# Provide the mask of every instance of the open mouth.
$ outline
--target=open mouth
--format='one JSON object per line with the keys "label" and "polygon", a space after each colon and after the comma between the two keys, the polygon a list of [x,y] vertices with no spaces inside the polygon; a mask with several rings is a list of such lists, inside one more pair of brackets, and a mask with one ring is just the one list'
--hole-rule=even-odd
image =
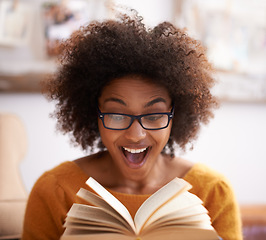
{"label": "open mouth", "polygon": [[146,159],[147,156],[151,148],[152,147],[140,148],[136,149],[130,148],[122,147],[122,151],[126,161],[129,166],[133,168],[138,168],[142,166],[145,163]]}

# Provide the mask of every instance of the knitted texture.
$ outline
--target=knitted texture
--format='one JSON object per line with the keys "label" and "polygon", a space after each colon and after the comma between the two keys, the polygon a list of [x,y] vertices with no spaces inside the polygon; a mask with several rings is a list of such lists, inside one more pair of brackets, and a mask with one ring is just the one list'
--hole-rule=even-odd
{"label": "knitted texture", "polygon": [[[89,190],[85,183],[88,177],[74,162],[65,162],[42,175],[35,184],[30,195],[25,216],[24,229],[22,240],[31,240],[35,239],[42,240],[58,240],[63,233],[64,229],[63,226],[66,214],[74,202],[82,202],[76,196],[77,191],[82,187]],[[225,177],[202,164],[196,163],[186,175],[184,179],[190,183],[193,187],[190,191],[197,195],[203,202],[208,211],[212,221],[213,226],[221,237],[225,240],[242,240],[241,225],[241,221],[238,206],[230,184]],[[139,207],[150,195],[136,195],[120,193],[113,191],[109,191],[116,197],[127,207],[133,217]]]}

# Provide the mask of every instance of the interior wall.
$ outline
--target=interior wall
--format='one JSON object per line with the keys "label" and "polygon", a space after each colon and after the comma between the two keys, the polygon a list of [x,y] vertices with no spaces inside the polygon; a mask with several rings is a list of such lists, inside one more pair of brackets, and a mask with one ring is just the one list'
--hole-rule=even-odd
{"label": "interior wall", "polygon": [[[266,189],[266,176],[265,172],[266,166],[266,150],[265,143],[266,129],[265,125],[266,121],[266,104],[236,103],[222,103],[220,109],[216,111],[215,117],[208,126],[203,127],[198,139],[195,143],[193,151],[189,151],[182,156],[194,162],[200,162],[204,163],[226,175],[234,187],[237,198],[240,203],[266,203],[266,195],[264,189]],[[49,102],[40,94],[0,94],[0,112],[8,112],[16,114],[21,118],[25,125],[28,135],[28,152],[20,168],[23,180],[28,191],[30,191],[34,183],[43,172],[66,160],[71,160],[86,155],[82,150],[71,145],[68,137],[55,132],[55,119],[48,117],[54,108],[53,103]]]}
{"label": "interior wall", "polygon": [[[232,183],[238,199],[241,203],[266,203],[266,195],[263,190],[266,189],[266,174],[264,173],[266,168],[266,148],[265,144],[266,128],[266,104],[238,103],[222,103],[221,108],[216,111],[215,117],[208,126],[203,128],[197,141],[194,146],[194,150],[182,156],[195,162],[202,162],[225,174]],[[28,134],[28,151],[26,156],[20,167],[22,177],[28,191],[30,191],[34,183],[43,172],[66,160],[72,160],[86,154],[80,150],[70,145],[68,137],[55,132],[55,120],[50,118],[49,115],[53,110],[53,104],[47,102],[45,98],[39,94],[12,94],[0,94],[0,112],[9,112],[18,115],[24,123]],[[145,22],[150,25],[154,25],[159,22],[172,19],[171,10],[174,0],[112,0],[116,2],[136,8],[141,15],[145,15]],[[0,49],[0,64],[3,65],[6,61],[11,61],[12,65],[21,66],[14,60],[22,60],[26,63],[34,57],[23,49]],[[44,0],[25,0],[25,1],[38,4]],[[42,58],[42,50],[37,57]],[[36,46],[40,48],[39,42]],[[19,56],[14,59],[14,55]]]}

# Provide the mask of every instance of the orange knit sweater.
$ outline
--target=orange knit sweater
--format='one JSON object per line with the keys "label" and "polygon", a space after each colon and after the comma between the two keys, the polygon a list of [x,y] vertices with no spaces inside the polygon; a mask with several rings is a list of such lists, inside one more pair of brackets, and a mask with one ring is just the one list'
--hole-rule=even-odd
{"label": "orange knit sweater", "polygon": [[[77,202],[76,192],[82,187],[88,189],[85,183],[88,177],[74,162],[64,162],[55,168],[43,174],[35,184],[30,194],[26,210],[22,240],[58,240],[64,231],[63,225],[66,214],[74,202]],[[225,240],[242,240],[241,223],[239,211],[235,197],[231,187],[225,177],[210,169],[204,165],[199,163],[194,165],[184,178],[187,181],[194,187],[190,191],[203,200],[204,206],[208,209],[212,222],[213,226],[221,237]],[[135,195],[120,193],[113,191],[109,191],[127,207],[133,217],[139,207],[150,195]]]}

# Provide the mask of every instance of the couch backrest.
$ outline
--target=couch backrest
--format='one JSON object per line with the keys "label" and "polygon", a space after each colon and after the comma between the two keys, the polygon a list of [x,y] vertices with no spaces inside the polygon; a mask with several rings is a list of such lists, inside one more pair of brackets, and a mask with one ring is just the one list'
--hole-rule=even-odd
{"label": "couch backrest", "polygon": [[24,125],[19,117],[11,114],[0,114],[0,239],[6,239],[17,238],[21,237],[24,214],[27,198],[27,192],[24,186],[21,176],[19,166],[20,163],[23,159],[27,151],[27,134]]}

